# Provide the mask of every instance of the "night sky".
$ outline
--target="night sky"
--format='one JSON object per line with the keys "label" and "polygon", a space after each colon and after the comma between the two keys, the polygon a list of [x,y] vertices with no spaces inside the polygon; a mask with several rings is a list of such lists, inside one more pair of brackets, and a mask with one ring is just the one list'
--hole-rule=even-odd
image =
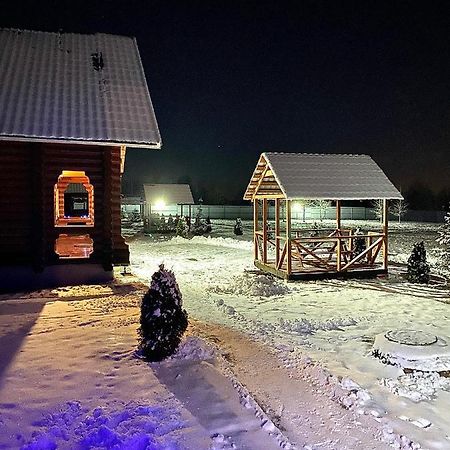
{"label": "night sky", "polygon": [[64,32],[101,32],[136,36],[163,140],[163,149],[159,151],[132,149],[128,151],[124,189],[129,192],[144,181],[161,183],[190,181],[196,193],[203,196],[206,202],[238,201],[242,196],[260,153],[266,151],[339,153],[366,153],[374,158],[398,188],[405,190],[422,186],[437,191],[450,188],[450,8],[447,2],[361,2],[204,1],[134,1],[116,0],[99,2],[19,1],[1,7],[0,26]]}

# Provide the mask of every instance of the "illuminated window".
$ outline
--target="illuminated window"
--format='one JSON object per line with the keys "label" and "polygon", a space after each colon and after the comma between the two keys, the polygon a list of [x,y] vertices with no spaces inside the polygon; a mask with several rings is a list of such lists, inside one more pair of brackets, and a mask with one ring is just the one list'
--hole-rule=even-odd
{"label": "illuminated window", "polygon": [[54,200],[55,222],[55,227],[76,226],[83,226],[90,227],[94,226],[94,189],[89,179],[83,171],[63,171],[54,187]]}
{"label": "illuminated window", "polygon": [[89,258],[93,251],[93,241],[89,235],[74,235],[60,234],[55,243],[55,251],[61,259],[70,259]]}

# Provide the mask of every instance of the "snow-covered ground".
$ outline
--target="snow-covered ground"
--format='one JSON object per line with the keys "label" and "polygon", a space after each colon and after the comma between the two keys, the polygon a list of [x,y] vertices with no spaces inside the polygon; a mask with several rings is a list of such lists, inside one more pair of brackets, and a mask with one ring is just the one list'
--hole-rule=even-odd
{"label": "snow-covered ground", "polygon": [[266,430],[271,423],[252,403],[246,408],[242,406],[242,398],[230,379],[225,377],[216,367],[214,349],[195,337],[187,336],[175,357],[160,364],[148,364],[136,356],[139,303],[146,288],[140,282],[106,286],[79,286],[22,294],[0,296],[0,449],[46,450],[61,449],[201,450],[256,449],[276,449],[286,441],[275,428]]}
{"label": "snow-covered ground", "polygon": [[[409,284],[402,276],[403,267],[394,266],[389,277],[370,280],[333,280],[287,283],[259,274],[252,265],[252,251],[251,236],[248,232],[237,240],[232,237],[231,223],[222,222],[214,228],[213,237],[196,237],[190,240],[179,238],[159,241],[150,237],[139,237],[131,241],[132,271],[146,281],[162,261],[175,272],[189,313],[203,322],[239,331],[265,347],[268,353],[275,354],[287,369],[294,369],[310,375],[322,390],[330,382],[326,370],[333,375],[354,381],[359,387],[352,387],[353,393],[344,399],[344,404],[363,417],[370,415],[377,421],[387,440],[398,446],[409,447],[407,439],[395,441],[395,434],[406,436],[426,448],[435,449],[450,448],[450,416],[447,411],[450,400],[450,385],[447,379],[435,373],[414,372],[406,374],[398,367],[386,365],[371,355],[373,342],[377,335],[392,330],[419,330],[436,335],[446,344],[450,345],[450,294],[447,286],[440,281],[426,286]],[[391,260],[405,263],[411,251],[412,243],[422,239],[426,242],[430,261],[435,267],[439,247],[434,243],[436,224],[401,224],[394,227],[391,237]],[[281,411],[278,415],[279,426],[287,430],[288,437],[293,435],[288,412]],[[278,402],[273,394],[260,399],[277,415],[271,404]],[[341,448],[335,443],[329,448]],[[290,382],[280,379],[280,384]]]}
{"label": "snow-covered ground", "polygon": [[[333,449],[385,449],[389,443],[398,448],[450,448],[450,429],[448,380],[437,373],[406,373],[371,356],[372,344],[377,335],[391,329],[419,329],[440,337],[440,342],[449,342],[450,295],[445,285],[418,286],[405,283],[397,266],[388,279],[286,283],[258,273],[252,265],[252,249],[248,223],[243,237],[232,236],[232,222],[223,221],[214,225],[212,237],[178,238],[136,236],[130,239],[133,272],[146,283],[161,262],[174,270],[191,320],[188,334],[176,356],[160,364],[149,364],[136,357],[139,304],[146,287],[135,277],[121,277],[112,285],[67,287],[23,294],[0,295],[0,449],[46,450],[79,448],[223,450],[234,449],[267,450],[278,448]],[[400,235],[391,235],[392,260],[405,262],[411,250]],[[431,247],[435,227],[417,224],[408,234],[411,240],[425,239]]]}

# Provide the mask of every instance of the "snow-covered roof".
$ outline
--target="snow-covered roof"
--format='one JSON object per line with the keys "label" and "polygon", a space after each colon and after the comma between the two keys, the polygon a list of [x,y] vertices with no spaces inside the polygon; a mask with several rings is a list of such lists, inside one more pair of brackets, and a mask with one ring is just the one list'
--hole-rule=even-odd
{"label": "snow-covered roof", "polygon": [[144,184],[145,199],[148,204],[154,205],[160,203],[164,203],[165,205],[186,204],[194,204],[194,202],[190,187],[188,184]]}
{"label": "snow-covered roof", "polygon": [[0,28],[0,139],[47,141],[70,141],[83,143],[122,144],[131,147],[148,147],[161,148],[161,139],[135,38],[105,34],[86,35],[69,33],[54,33]]}
{"label": "snow-covered roof", "polygon": [[127,197],[125,196],[121,198],[121,204],[124,205],[132,205],[143,204],[144,202],[143,198],[135,196]]}
{"label": "snow-covered roof", "polygon": [[246,200],[253,199],[255,195],[291,199],[361,200],[368,199],[402,199],[403,197],[376,163],[367,155],[331,154],[281,153],[268,152],[261,154],[259,161],[244,196]]}

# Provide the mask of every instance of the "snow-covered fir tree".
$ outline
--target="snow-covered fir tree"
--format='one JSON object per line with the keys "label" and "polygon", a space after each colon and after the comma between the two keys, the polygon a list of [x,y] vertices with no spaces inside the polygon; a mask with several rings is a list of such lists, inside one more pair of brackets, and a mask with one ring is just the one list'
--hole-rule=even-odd
{"label": "snow-covered fir tree", "polygon": [[194,223],[191,229],[193,235],[201,235],[206,234],[212,230],[211,223],[209,219],[209,223],[204,219],[203,214],[202,207],[200,204],[197,210],[197,211]]}
{"label": "snow-covered fir tree", "polygon": [[[363,237],[356,237],[354,240],[354,251],[353,249],[354,256],[356,256],[362,253],[366,250],[366,239]],[[358,226],[354,234],[356,236],[364,235],[364,234],[360,229]],[[363,257],[361,257],[360,262],[364,261],[363,260]]]}
{"label": "snow-covered fir tree", "polygon": [[243,227],[242,222],[240,218],[236,218],[236,221],[234,227],[234,234],[237,235],[243,235]]}
{"label": "snow-covered fir tree", "polygon": [[441,261],[446,267],[450,267],[450,212],[447,212],[444,218],[444,224],[439,228],[437,242],[443,246],[444,246],[444,250],[441,257]]}
{"label": "snow-covered fir tree", "polygon": [[172,271],[166,270],[162,264],[157,272],[153,274],[150,287],[146,294],[144,295],[141,306],[140,328],[139,331],[141,339],[139,348],[143,356],[150,361],[159,361],[173,354],[177,348],[186,329],[188,324],[188,316],[186,311],[182,307],[182,296],[174,275]]}
{"label": "snow-covered fir tree", "polygon": [[425,246],[423,241],[420,242],[415,244],[414,245],[412,252],[408,259],[407,270],[407,278],[410,282],[417,283],[428,283],[430,278],[430,268],[428,263],[427,263]]}
{"label": "snow-covered fir tree", "polygon": [[176,234],[177,236],[186,237],[187,237],[188,231],[188,227],[185,218],[182,216],[177,219],[179,220],[175,220],[176,224],[176,229],[175,227]]}

